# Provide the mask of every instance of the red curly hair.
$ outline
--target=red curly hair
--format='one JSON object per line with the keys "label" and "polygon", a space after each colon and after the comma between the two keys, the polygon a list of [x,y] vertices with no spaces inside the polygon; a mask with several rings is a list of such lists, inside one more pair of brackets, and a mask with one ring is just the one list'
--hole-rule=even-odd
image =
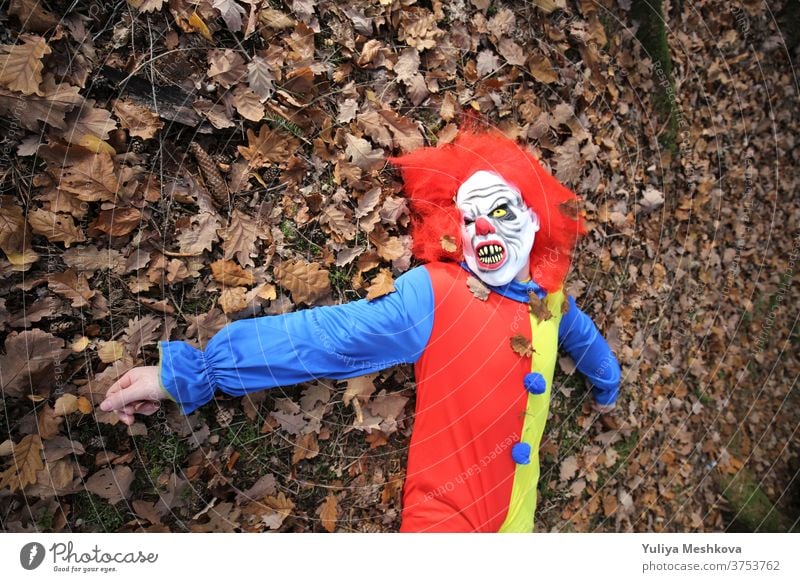
{"label": "red curly hair", "polygon": [[[494,171],[520,190],[523,201],[539,215],[540,224],[530,256],[531,272],[534,280],[550,293],[558,290],[562,285],[570,266],[573,251],[579,237],[586,232],[578,211],[578,197],[543,168],[532,154],[496,131],[478,132],[461,130],[453,142],[440,147],[425,147],[402,156],[389,158],[389,162],[400,168],[406,195],[410,199],[412,247],[414,255],[422,261],[454,260],[459,261],[463,259],[460,229],[461,218],[453,199],[460,185],[475,172],[481,170]],[[446,236],[456,243],[456,251],[449,252],[443,246]]]}

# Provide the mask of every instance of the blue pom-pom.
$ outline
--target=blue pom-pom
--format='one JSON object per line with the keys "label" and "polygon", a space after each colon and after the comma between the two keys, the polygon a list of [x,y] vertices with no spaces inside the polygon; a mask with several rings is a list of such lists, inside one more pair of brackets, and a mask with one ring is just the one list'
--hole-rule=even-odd
{"label": "blue pom-pom", "polygon": [[523,380],[525,389],[532,394],[543,394],[546,390],[546,382],[543,376],[539,373],[532,372],[525,375],[524,380]]}
{"label": "blue pom-pom", "polygon": [[527,443],[521,442],[516,444],[512,448],[512,459],[518,464],[529,464],[530,460],[531,450],[531,446]]}

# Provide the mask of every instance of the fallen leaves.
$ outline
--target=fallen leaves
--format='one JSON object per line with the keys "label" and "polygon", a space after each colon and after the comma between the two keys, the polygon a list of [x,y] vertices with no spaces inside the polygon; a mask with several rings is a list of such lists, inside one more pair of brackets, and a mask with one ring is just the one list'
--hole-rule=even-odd
{"label": "fallen leaves", "polygon": [[63,360],[70,352],[63,339],[38,329],[33,329],[20,332],[11,332],[5,339],[5,354],[0,356],[0,391],[6,396],[18,397],[31,392],[48,394],[52,388],[53,372],[55,365]]}
{"label": "fallen leaves", "polygon": [[124,499],[128,499],[131,494],[131,486],[134,480],[135,475],[129,466],[125,465],[103,468],[89,477],[85,486],[87,490],[104,499],[113,505]]}
{"label": "fallen leaves", "polygon": [[248,146],[238,146],[238,150],[242,157],[249,162],[250,167],[258,168],[273,164],[279,164],[286,163],[299,146],[299,140],[284,132],[270,129],[267,125],[262,125],[257,135],[250,129],[247,130]]}
{"label": "fallen leaves", "polygon": [[490,294],[490,290],[482,281],[471,275],[466,278],[466,284],[472,294],[481,301],[487,301]]}
{"label": "fallen leaves", "polygon": [[323,527],[330,533],[334,532],[338,515],[338,509],[336,496],[332,493],[329,493],[319,507],[317,512],[320,517]]}
{"label": "fallen leaves", "polygon": [[367,299],[372,300],[392,292],[395,291],[394,280],[390,270],[382,268],[378,275],[373,280],[371,284],[367,289]]}
{"label": "fallen leaves", "polygon": [[319,264],[302,261],[284,261],[276,267],[274,272],[276,281],[291,292],[293,300],[297,303],[305,303],[310,305],[328,293],[331,289],[328,270],[321,268]]}
{"label": "fallen leaves", "polygon": [[29,35],[21,35],[22,44],[16,45],[0,45],[0,84],[13,91],[18,91],[25,95],[44,95],[39,87],[42,82],[42,72],[43,68],[42,57],[51,53],[51,49],[42,37]]}
{"label": "fallen leaves", "polygon": [[12,463],[0,476],[0,489],[8,488],[13,492],[24,488],[37,482],[38,473],[44,470],[44,463],[42,457],[42,440],[38,434],[32,434],[22,438],[19,443],[12,447],[13,455]]}

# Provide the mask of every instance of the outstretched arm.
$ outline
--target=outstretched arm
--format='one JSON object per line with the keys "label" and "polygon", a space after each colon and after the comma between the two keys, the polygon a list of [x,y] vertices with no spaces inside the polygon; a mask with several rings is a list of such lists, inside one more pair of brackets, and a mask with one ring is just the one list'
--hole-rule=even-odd
{"label": "outstretched arm", "polygon": [[620,380],[620,368],[618,362],[606,340],[598,330],[591,318],[579,309],[572,296],[568,296],[569,310],[562,317],[559,329],[559,343],[575,361],[577,369],[592,382],[594,398],[597,404],[603,407],[609,407],[615,404],[618,396]]}
{"label": "outstretched arm", "polygon": [[229,324],[212,337],[203,352],[182,341],[159,341],[159,379],[162,387],[181,407],[184,414],[188,414],[212,399],[216,389],[235,396],[267,388],[290,385],[319,378],[343,379],[370,373],[401,363],[413,363],[419,358],[430,336],[433,322],[433,290],[425,267],[417,267],[401,275],[395,282],[396,291],[371,301],[364,299],[336,306],[322,306],[285,314],[237,321]]}

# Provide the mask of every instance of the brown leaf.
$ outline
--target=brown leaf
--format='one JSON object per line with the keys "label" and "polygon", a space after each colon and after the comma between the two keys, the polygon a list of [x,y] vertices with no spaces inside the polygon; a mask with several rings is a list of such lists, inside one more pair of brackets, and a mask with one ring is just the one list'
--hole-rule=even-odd
{"label": "brown leaf", "polygon": [[316,263],[310,263],[301,260],[297,261],[283,262],[275,268],[274,275],[277,282],[292,293],[293,300],[297,303],[305,303],[310,305],[330,291],[329,271],[323,269]]}
{"label": "brown leaf", "polygon": [[235,85],[244,79],[246,74],[245,62],[242,56],[238,52],[231,49],[210,49],[208,57],[209,67],[207,72],[208,76],[212,78],[222,86],[228,88]]}
{"label": "brown leaf", "polygon": [[134,472],[127,466],[117,466],[112,468],[104,468],[90,476],[85,485],[86,490],[91,492],[106,500],[113,505],[120,501],[129,497],[131,493],[130,487],[134,479]]}
{"label": "brown leaf", "polygon": [[105,363],[110,363],[121,359],[125,353],[124,345],[118,341],[108,341],[106,342],[101,342],[98,348],[97,353],[100,360]]}
{"label": "brown leaf", "polygon": [[44,95],[39,86],[42,82],[42,76],[43,64],[41,60],[44,55],[51,53],[51,49],[42,37],[30,35],[19,35],[24,44],[16,45],[0,45],[0,84],[13,91],[18,91],[25,95]]}
{"label": "brown leaf", "polygon": [[221,259],[210,264],[214,280],[227,286],[237,287],[238,286],[248,286],[254,284],[254,277],[252,272],[247,271],[232,261]]}
{"label": "brown leaf", "polygon": [[250,255],[255,254],[255,245],[258,234],[259,227],[258,223],[254,218],[243,212],[237,209],[233,213],[231,217],[230,222],[222,236],[223,241],[224,259],[231,259],[235,257],[239,264],[245,267],[252,267],[256,265]]}
{"label": "brown leaf", "polygon": [[561,309],[561,314],[566,314],[569,310],[570,309],[570,305],[568,300],[569,299],[565,297],[561,304],[560,310]]}
{"label": "brown leaf", "polygon": [[552,316],[552,314],[548,308],[545,301],[539,298],[535,292],[529,292],[529,311],[536,317],[538,321],[543,322],[549,320]]}
{"label": "brown leaf", "polygon": [[251,129],[247,129],[248,146],[238,146],[238,150],[245,159],[249,162],[251,167],[263,167],[273,163],[285,163],[297,149],[299,145],[298,140],[289,134],[276,130],[272,130],[266,125],[262,125],[257,136]]}
{"label": "brown leaf", "polygon": [[113,111],[120,121],[122,128],[127,129],[131,136],[146,139],[153,138],[164,125],[160,117],[148,108],[138,104],[128,99],[116,99],[113,103]]}
{"label": "brown leaf", "polygon": [[395,291],[394,281],[390,270],[383,268],[373,280],[371,284],[367,289],[367,299],[372,300],[392,292]]}
{"label": "brown leaf", "polygon": [[32,210],[28,214],[28,221],[35,233],[45,236],[51,242],[63,242],[67,248],[72,244],[86,240],[83,232],[79,229],[70,215],[54,213],[47,210],[37,208]]}
{"label": "brown leaf", "polygon": [[78,161],[75,165],[64,168],[54,175],[58,182],[59,190],[73,194],[80,200],[87,202],[102,201],[114,201],[119,186],[112,159],[107,153],[100,153],[90,157],[86,157]]}
{"label": "brown leaf", "polygon": [[63,418],[56,415],[56,411],[50,405],[45,403],[45,404],[37,415],[37,430],[40,437],[45,440],[53,438],[58,435]]}
{"label": "brown leaf", "polygon": [[64,394],[58,398],[54,404],[53,408],[55,416],[65,416],[73,413],[78,410],[78,397],[73,394]]}
{"label": "brown leaf", "polygon": [[455,253],[458,249],[457,245],[456,240],[452,235],[443,235],[440,239],[440,243],[442,248],[447,252],[451,253]]}
{"label": "brown leaf", "polygon": [[35,388],[35,392],[49,393],[52,386],[53,376],[53,367],[70,353],[70,349],[64,346],[64,340],[39,329],[20,332],[11,332],[5,339],[5,355],[0,355],[0,390],[7,396],[20,396],[31,392],[31,387]]}
{"label": "brown leaf", "polygon": [[531,357],[535,351],[530,341],[524,336],[519,334],[512,337],[510,341],[510,344],[513,351],[523,357]]}
{"label": "brown leaf", "polygon": [[123,271],[125,261],[121,252],[110,247],[99,249],[95,245],[75,247],[65,250],[61,257],[68,266],[78,271],[84,271],[92,274],[98,270],[109,270],[120,275]]}
{"label": "brown leaf", "polygon": [[559,475],[561,480],[566,482],[573,478],[576,474],[578,469],[578,464],[576,456],[573,455],[563,460],[560,467],[560,471]]}
{"label": "brown leaf", "polygon": [[76,273],[72,268],[60,273],[53,273],[48,275],[48,286],[56,293],[71,300],[72,307],[84,307],[89,305],[89,300],[96,294],[95,290],[90,289],[87,277],[84,272]]}
{"label": "brown leaf", "polygon": [[46,123],[55,128],[64,129],[66,125],[65,118],[67,112],[85,99],[79,93],[79,88],[65,83],[56,84],[52,74],[46,73],[41,88],[44,96],[30,95],[24,97],[24,107],[20,109],[21,94],[0,88],[0,113],[19,120],[22,126],[33,131],[39,132],[42,123]]}
{"label": "brown leaf", "polygon": [[566,185],[576,182],[580,175],[583,168],[579,148],[579,140],[571,136],[563,145],[556,147],[556,175],[559,180]]}
{"label": "brown leaf", "polygon": [[296,465],[299,461],[316,457],[319,453],[319,449],[316,434],[312,432],[307,434],[301,434],[297,439],[294,446],[292,458],[292,465]]}
{"label": "brown leaf", "polygon": [[246,297],[246,289],[243,287],[225,287],[222,291],[219,300],[219,304],[224,313],[228,314],[232,313],[236,313],[246,308],[248,304]]}
{"label": "brown leaf", "polygon": [[103,232],[113,237],[121,237],[127,235],[140,226],[142,219],[142,212],[131,205],[130,207],[118,207],[108,210],[103,210],[93,222],[90,226],[91,231]]}
{"label": "brown leaf", "polygon": [[334,494],[330,492],[317,510],[317,514],[320,516],[322,525],[329,533],[333,533],[335,528],[336,522],[338,515],[337,500]]}
{"label": "brown leaf", "polygon": [[246,88],[242,85],[238,85],[233,94],[233,105],[241,116],[250,121],[258,122],[264,118],[265,110],[264,106],[261,102],[259,96],[254,92]]}
{"label": "brown leaf", "polygon": [[13,462],[10,467],[0,474],[0,490],[8,488],[13,492],[22,489],[37,482],[38,473],[45,469],[42,457],[43,444],[41,438],[37,433],[22,438],[20,442],[13,447]]}
{"label": "brown leaf", "polygon": [[108,144],[97,143],[108,138],[109,132],[117,128],[117,122],[113,120],[109,111],[105,109],[94,107],[95,101],[91,99],[86,99],[79,108],[74,109],[66,115],[65,122],[64,136],[70,143],[82,145],[88,147],[94,151],[104,151],[109,155],[115,152]]}
{"label": "brown leaf", "polygon": [[490,291],[483,282],[474,276],[471,275],[467,278],[466,283],[468,287],[474,296],[482,301],[487,301],[490,294]]}
{"label": "brown leaf", "polygon": [[536,54],[530,57],[527,62],[527,65],[533,77],[538,81],[545,84],[550,84],[556,82],[558,79],[558,74],[549,58],[546,55]]}
{"label": "brown leaf", "polygon": [[392,133],[394,147],[398,147],[405,152],[409,152],[424,146],[424,139],[417,123],[410,119],[400,115],[389,109],[382,109],[379,112],[383,119],[385,124]]}
{"label": "brown leaf", "polygon": [[364,171],[369,172],[385,163],[385,159],[384,151],[382,149],[372,148],[371,144],[365,139],[356,137],[348,133],[344,136],[347,144],[345,151],[348,157],[353,163]]}
{"label": "brown leaf", "polygon": [[134,358],[138,357],[142,347],[155,344],[159,337],[158,330],[161,326],[162,321],[151,315],[138,316],[138,315],[129,321],[123,333],[122,339],[126,346],[127,350]]}
{"label": "brown leaf", "polygon": [[379,256],[386,260],[393,260],[402,257],[405,251],[401,238],[389,236],[387,232],[382,228],[376,227],[369,236],[370,241],[376,246]]}
{"label": "brown leaf", "polygon": [[15,270],[24,271],[28,269],[38,260],[39,256],[31,247],[31,235],[29,226],[23,215],[22,210],[17,204],[12,196],[0,196],[0,246]]}

